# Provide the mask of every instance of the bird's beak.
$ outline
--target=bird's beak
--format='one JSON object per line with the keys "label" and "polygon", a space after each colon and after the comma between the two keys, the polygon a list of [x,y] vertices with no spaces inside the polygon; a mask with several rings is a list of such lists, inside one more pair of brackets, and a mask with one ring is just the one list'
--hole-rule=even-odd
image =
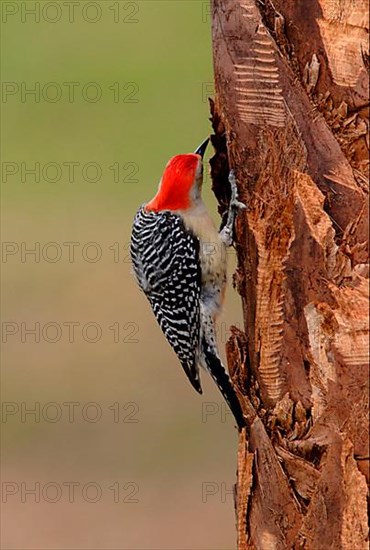
{"label": "bird's beak", "polygon": [[198,154],[203,158],[205,152],[208,144],[209,142],[209,138],[207,137],[195,151],[195,152],[193,153]]}

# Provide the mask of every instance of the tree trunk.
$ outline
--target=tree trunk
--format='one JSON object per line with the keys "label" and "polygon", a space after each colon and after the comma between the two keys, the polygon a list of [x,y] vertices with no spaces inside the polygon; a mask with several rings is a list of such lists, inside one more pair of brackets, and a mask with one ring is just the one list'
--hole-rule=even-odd
{"label": "tree trunk", "polygon": [[234,328],[227,346],[229,368],[249,423],[240,435],[236,495],[238,549],[367,549],[368,405],[368,203],[367,198],[368,130],[367,0],[242,0],[213,0],[212,23],[216,96],[211,105],[216,155],[211,162],[213,186],[222,214],[228,205],[228,167],[235,168],[241,200],[247,204],[247,210],[239,215],[236,231],[238,267],[233,280],[242,300],[246,332]]}

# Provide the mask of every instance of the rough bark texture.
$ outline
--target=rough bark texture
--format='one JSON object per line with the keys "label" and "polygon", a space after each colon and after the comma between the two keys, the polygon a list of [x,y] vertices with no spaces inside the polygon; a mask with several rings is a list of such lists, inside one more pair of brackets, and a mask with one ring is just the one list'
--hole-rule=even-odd
{"label": "rough bark texture", "polygon": [[211,105],[216,154],[211,163],[214,190],[223,213],[227,204],[229,166],[236,170],[241,199],[249,206],[238,218],[236,241],[238,267],[233,280],[242,300],[246,332],[235,329],[227,345],[229,367],[248,421],[248,428],[240,434],[236,493],[238,548],[279,549],[367,549],[368,407],[368,208],[367,181],[368,159],[368,6],[366,0],[242,0],[213,0],[212,24],[216,96]]}

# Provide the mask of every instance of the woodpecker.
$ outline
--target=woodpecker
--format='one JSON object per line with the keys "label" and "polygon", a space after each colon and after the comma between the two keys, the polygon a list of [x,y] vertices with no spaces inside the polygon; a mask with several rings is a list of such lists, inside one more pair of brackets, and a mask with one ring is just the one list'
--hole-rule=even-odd
{"label": "woodpecker", "polygon": [[209,139],[208,137],[193,153],[177,155],[170,159],[161,178],[158,191],[152,200],[140,207],[134,219],[131,238],[131,254],[133,269],[139,286],[149,301],[155,316],[163,332],[176,354],[192,386],[201,394],[202,390],[199,371],[200,365],[211,374],[230,408],[240,429],[246,424],[240,404],[230,379],[221,362],[217,348],[215,332],[215,321],[221,310],[226,286],[226,248],[232,244],[235,218],[239,210],[246,206],[238,200],[236,181],[234,173],[230,172],[231,197],[226,224],[218,233],[201,197],[203,178],[203,158]]}

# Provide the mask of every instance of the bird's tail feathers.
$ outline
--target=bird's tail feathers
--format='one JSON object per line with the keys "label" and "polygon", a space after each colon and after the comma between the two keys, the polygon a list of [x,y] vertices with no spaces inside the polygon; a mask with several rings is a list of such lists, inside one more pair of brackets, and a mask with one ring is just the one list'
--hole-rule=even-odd
{"label": "bird's tail feathers", "polygon": [[227,403],[237,423],[239,429],[242,429],[246,424],[245,420],[239,400],[232,384],[230,378],[221,362],[220,358],[218,357],[217,352],[206,340],[203,335],[202,342],[203,361],[205,364],[206,368],[213,378]]}

